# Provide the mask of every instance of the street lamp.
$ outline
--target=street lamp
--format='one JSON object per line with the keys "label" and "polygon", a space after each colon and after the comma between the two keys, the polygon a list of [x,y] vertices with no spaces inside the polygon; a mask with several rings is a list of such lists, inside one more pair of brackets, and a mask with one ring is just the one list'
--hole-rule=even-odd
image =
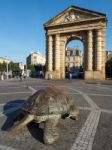
{"label": "street lamp", "polygon": [[8,70],[8,61],[7,64],[7,72],[6,76],[7,74],[7,80],[8,78],[9,73]]}
{"label": "street lamp", "polygon": [[9,57],[6,56],[6,79],[10,78],[9,77],[9,67],[8,69],[9,66],[8,65],[10,61],[9,62]]}

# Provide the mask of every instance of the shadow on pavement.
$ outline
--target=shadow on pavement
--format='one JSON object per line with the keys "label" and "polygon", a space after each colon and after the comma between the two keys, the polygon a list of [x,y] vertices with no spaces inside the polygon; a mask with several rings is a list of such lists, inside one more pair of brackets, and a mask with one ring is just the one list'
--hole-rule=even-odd
{"label": "shadow on pavement", "polygon": [[5,122],[2,127],[2,130],[6,130],[13,125],[13,124],[16,120],[16,117],[20,114],[21,110],[22,107],[25,101],[26,100],[12,100],[14,101],[10,101],[5,104],[3,109],[3,113],[7,118]]}
{"label": "shadow on pavement", "polygon": [[43,129],[39,127],[39,124],[37,123],[31,122],[31,123],[27,125],[29,131],[32,136],[37,140],[42,143],[44,143],[43,140]]}
{"label": "shadow on pavement", "polygon": [[[14,100],[12,101],[11,101],[5,104],[3,109],[3,113],[7,118],[2,127],[1,128],[2,131],[7,131],[7,129],[13,126],[16,122],[21,120],[24,116],[22,112],[22,108],[25,101],[26,100]],[[38,123],[32,122],[27,125],[28,130],[33,137],[40,142],[43,143],[43,131],[42,127],[40,128]],[[17,130],[15,134],[18,134],[16,133],[20,131],[18,131]]]}

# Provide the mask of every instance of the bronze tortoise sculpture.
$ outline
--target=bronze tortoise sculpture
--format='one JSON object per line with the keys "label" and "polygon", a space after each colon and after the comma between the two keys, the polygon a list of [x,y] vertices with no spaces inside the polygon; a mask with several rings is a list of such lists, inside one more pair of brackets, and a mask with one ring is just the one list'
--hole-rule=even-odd
{"label": "bronze tortoise sculpture", "polygon": [[21,120],[16,123],[10,128],[9,127],[8,131],[16,130],[21,128],[25,126],[32,121],[39,123],[43,122],[44,124],[44,135],[43,139],[45,144],[51,144],[55,142],[59,137],[58,129],[58,125],[59,119],[68,118],[70,118],[76,120],[79,118],[79,110],[76,106],[71,103],[71,99],[63,92],[63,90],[55,86],[51,86],[53,87],[47,87],[36,92],[28,98],[28,99],[25,103],[22,108],[22,112],[24,115],[24,116]]}

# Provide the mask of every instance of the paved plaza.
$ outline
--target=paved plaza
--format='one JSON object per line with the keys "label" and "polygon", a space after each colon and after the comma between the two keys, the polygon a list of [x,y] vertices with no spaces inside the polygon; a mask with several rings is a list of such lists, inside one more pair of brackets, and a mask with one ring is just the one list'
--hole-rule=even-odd
{"label": "paved plaza", "polygon": [[[40,79],[28,79],[23,82],[17,81],[19,80],[0,81],[0,139],[0,150],[112,150],[112,81],[98,82],[89,81],[81,80],[67,80],[55,81]],[[56,85],[63,89],[67,94],[71,97],[74,104],[79,107],[80,111],[80,120],[76,121],[70,119],[62,120],[63,126],[60,126],[60,136],[59,140],[55,143],[51,145],[47,145],[43,144],[43,129],[38,127],[38,124],[32,122],[26,127],[17,131],[11,132],[5,130],[12,125],[14,116],[17,115],[26,99],[37,90],[41,88],[47,87],[52,85]]]}

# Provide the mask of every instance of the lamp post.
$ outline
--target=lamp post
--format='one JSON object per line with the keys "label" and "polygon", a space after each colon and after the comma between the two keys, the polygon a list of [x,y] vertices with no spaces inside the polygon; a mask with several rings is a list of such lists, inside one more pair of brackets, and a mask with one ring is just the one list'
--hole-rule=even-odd
{"label": "lamp post", "polygon": [[7,80],[8,78],[8,73],[9,75],[8,68],[8,62],[7,65]]}
{"label": "lamp post", "polygon": [[6,65],[6,79],[10,78],[9,77],[9,65],[8,67],[9,62],[10,62],[8,57],[6,55],[6,62],[7,60]]}

